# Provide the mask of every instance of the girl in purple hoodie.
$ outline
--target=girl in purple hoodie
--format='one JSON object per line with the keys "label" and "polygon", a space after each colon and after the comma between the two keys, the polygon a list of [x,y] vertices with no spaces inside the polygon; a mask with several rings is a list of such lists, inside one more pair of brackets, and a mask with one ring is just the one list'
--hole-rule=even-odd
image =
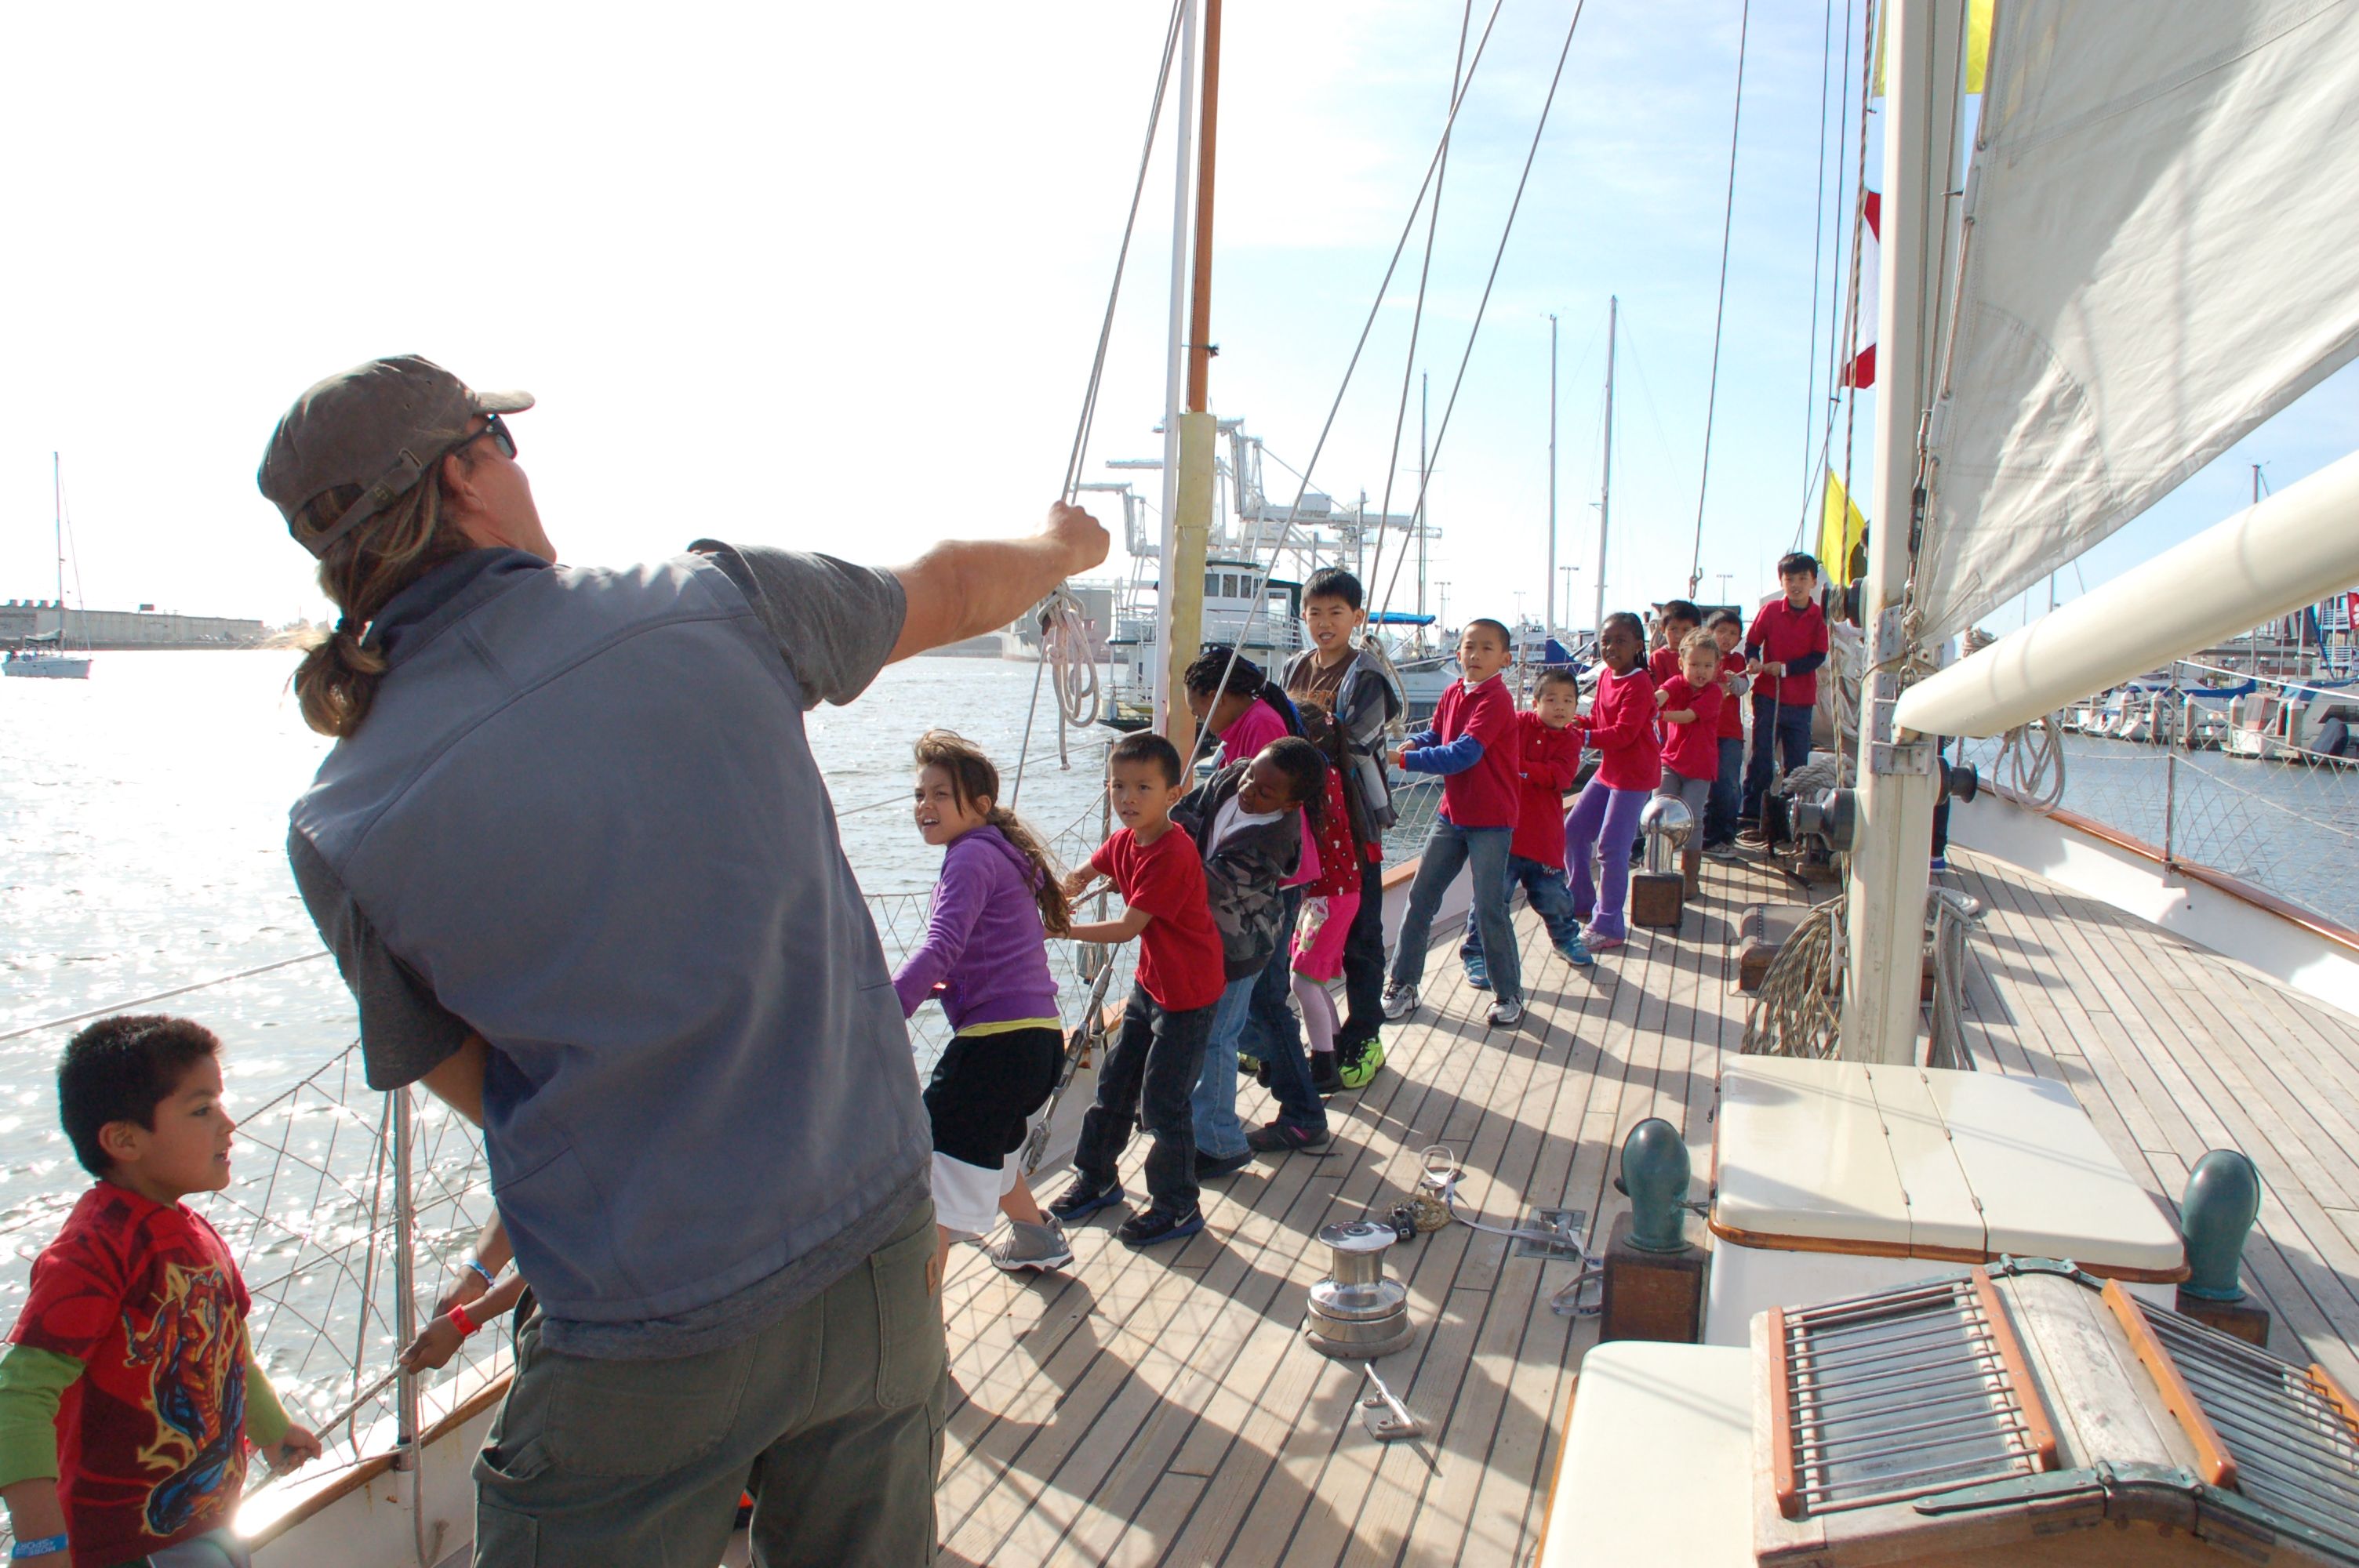
{"label": "girl in purple hoodie", "polygon": [[1061,1067],[1064,1039],[1046,951],[1046,936],[1068,932],[1071,914],[1056,868],[1034,834],[995,802],[1000,779],[983,752],[953,732],[931,729],[917,741],[914,820],[926,843],[946,848],[924,938],[894,976],[906,1017],[929,998],[940,1002],[956,1032],[939,1061],[924,1096],[933,1134],[932,1185],[938,1233],[937,1279],[951,1240],[989,1234],[1002,1212],[1011,1220],[1010,1235],[985,1249],[993,1263],[1006,1271],[1051,1270],[1071,1264],[1072,1255],[1059,1223],[1037,1205],[1017,1159],[1032,1115],[1049,1098]]}

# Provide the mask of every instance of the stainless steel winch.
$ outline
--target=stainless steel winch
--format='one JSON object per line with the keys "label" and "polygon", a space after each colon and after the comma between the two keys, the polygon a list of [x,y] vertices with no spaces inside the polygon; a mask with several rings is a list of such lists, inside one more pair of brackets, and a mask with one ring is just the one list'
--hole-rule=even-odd
{"label": "stainless steel winch", "polygon": [[1365,1220],[1325,1225],[1317,1234],[1332,1249],[1330,1276],[1311,1286],[1304,1331],[1314,1348],[1332,1357],[1366,1359],[1388,1355],[1411,1344],[1415,1332],[1407,1310],[1408,1292],[1403,1284],[1384,1275],[1382,1255],[1398,1238],[1389,1224]]}

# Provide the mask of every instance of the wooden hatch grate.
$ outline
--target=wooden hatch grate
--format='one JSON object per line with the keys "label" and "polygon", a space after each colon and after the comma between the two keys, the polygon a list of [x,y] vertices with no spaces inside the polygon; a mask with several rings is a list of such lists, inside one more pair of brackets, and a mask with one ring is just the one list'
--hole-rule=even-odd
{"label": "wooden hatch grate", "polygon": [[2230,1487],[2282,1520],[2298,1524],[2349,1549],[2359,1549],[2359,1406],[2322,1366],[2298,1367],[2173,1312],[2147,1309],[2110,1281],[2104,1295],[2197,1454],[2197,1476],[2212,1487]]}
{"label": "wooden hatch grate", "polygon": [[1774,1482],[1779,1510],[1788,1519],[1908,1499],[1951,1488],[2028,1476],[2055,1466],[2054,1433],[2007,1316],[1984,1270],[1968,1274],[1768,1316]]}

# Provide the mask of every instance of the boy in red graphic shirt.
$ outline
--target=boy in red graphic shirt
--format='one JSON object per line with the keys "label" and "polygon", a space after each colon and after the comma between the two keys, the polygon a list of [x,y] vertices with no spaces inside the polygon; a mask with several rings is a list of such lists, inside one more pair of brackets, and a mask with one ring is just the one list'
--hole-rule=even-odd
{"label": "boy in red graphic shirt", "polygon": [[1516,747],[1516,708],[1501,676],[1510,660],[1510,635],[1503,622],[1477,618],[1462,633],[1459,654],[1462,677],[1443,694],[1430,725],[1396,753],[1395,762],[1406,771],[1442,775],[1443,803],[1415,876],[1384,1000],[1384,1012],[1390,1019],[1403,1018],[1417,1008],[1431,921],[1442,896],[1462,869],[1472,869],[1473,913],[1481,925],[1495,998],[1487,1013],[1492,1024],[1511,1028],[1523,1015],[1521,979],[1507,903],[1506,870],[1521,791]]}
{"label": "boy in red graphic shirt", "polygon": [[[1546,926],[1557,954],[1577,967],[1594,963],[1582,940],[1564,869],[1563,798],[1578,776],[1583,741],[1577,722],[1580,694],[1577,679],[1570,669],[1548,669],[1540,675],[1534,689],[1532,708],[1517,713],[1516,754],[1520,785],[1517,821],[1511,838],[1506,881],[1510,899],[1516,887],[1523,887],[1531,908]],[[1489,986],[1479,920],[1470,909],[1462,952],[1471,984],[1482,989]]]}
{"label": "boy in red graphic shirt", "polygon": [[1184,793],[1181,761],[1169,741],[1149,730],[1126,735],[1108,752],[1108,790],[1114,814],[1125,825],[1061,884],[1069,901],[1077,904],[1095,880],[1111,879],[1128,907],[1120,920],[1075,924],[1068,935],[1076,941],[1112,944],[1140,938],[1140,957],[1119,1031],[1101,1066],[1096,1102],[1084,1116],[1074,1160],[1074,1180],[1049,1208],[1064,1226],[1125,1200],[1115,1166],[1137,1123],[1154,1139],[1144,1167],[1150,1206],[1122,1223],[1118,1237],[1136,1247],[1176,1239],[1201,1231],[1191,1100],[1218,1003],[1226,986],[1223,945],[1210,911],[1205,870],[1195,841],[1169,815]]}
{"label": "boy in red graphic shirt", "polygon": [[1680,800],[1690,811],[1690,831],[1683,851],[1683,873],[1690,891],[1696,887],[1701,853],[1702,827],[1719,768],[1718,724],[1724,697],[1718,681],[1720,652],[1712,633],[1699,629],[1689,632],[1680,650],[1680,670],[1658,687],[1657,696],[1665,737],[1661,755],[1663,776],[1657,794]]}
{"label": "boy in red graphic shirt", "polygon": [[250,1299],[220,1235],[179,1199],[228,1185],[232,1121],[223,1109],[218,1039],[189,1020],[150,1015],[112,1017],[89,1025],[71,1039],[58,1071],[61,1120],[80,1162],[98,1178],[35,1262],[27,1300],[0,1363],[0,1485],[16,1538],[14,1561],[88,1568],[247,1563],[246,1552],[229,1529],[244,1484],[250,1440],[277,1468],[318,1457],[321,1445],[310,1432],[290,1424],[254,1357],[245,1325]]}

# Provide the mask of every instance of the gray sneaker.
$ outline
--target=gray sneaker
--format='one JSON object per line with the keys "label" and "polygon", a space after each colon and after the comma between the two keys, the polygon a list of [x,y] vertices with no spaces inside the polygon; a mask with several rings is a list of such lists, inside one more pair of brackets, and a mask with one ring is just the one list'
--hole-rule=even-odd
{"label": "gray sneaker", "polygon": [[1520,1022],[1524,1014],[1524,1006],[1520,1000],[1503,999],[1493,1002],[1488,1011],[1487,1017],[1492,1025],[1501,1027],[1513,1027]]}
{"label": "gray sneaker", "polygon": [[1047,1271],[1069,1267],[1074,1259],[1062,1229],[1051,1216],[1047,1226],[1038,1226],[1010,1220],[1007,1234],[984,1249],[991,1262],[1003,1271],[1015,1272],[1027,1270]]}
{"label": "gray sneaker", "polygon": [[1386,1020],[1395,1021],[1404,1018],[1416,1010],[1419,1001],[1419,990],[1416,987],[1388,982],[1382,996],[1382,1011]]}

